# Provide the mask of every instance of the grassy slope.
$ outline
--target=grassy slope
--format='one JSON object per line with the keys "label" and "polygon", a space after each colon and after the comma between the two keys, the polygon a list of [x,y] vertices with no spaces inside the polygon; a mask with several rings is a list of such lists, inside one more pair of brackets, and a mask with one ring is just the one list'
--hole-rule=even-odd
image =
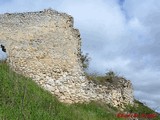
{"label": "grassy slope", "polygon": [[8,66],[4,64],[0,64],[0,120],[21,120],[25,119],[30,120],[108,120],[106,119],[112,120],[116,120],[116,118],[114,114],[112,108],[109,112],[109,107],[94,103],[86,104],[79,104],[69,105],[61,103],[53,96],[48,92],[39,87],[35,82],[30,79],[17,74],[11,71]]}
{"label": "grassy slope", "polygon": [[[35,82],[30,79],[17,74],[10,70],[8,66],[5,64],[0,64],[0,120],[120,120],[114,115],[118,112],[115,108],[111,107],[108,106],[110,105],[99,104],[94,102],[87,104],[78,104],[68,105],[60,102],[52,95],[48,92],[39,87]],[[132,112],[137,112],[135,108],[136,107],[131,107],[129,106],[127,107],[128,111],[132,110]],[[144,112],[145,108],[140,112]]]}

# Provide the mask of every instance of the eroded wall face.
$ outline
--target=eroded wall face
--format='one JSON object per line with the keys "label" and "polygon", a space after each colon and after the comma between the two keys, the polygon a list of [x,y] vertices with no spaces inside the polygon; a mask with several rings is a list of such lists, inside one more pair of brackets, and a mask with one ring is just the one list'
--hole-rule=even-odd
{"label": "eroded wall face", "polygon": [[[79,54],[80,46],[80,41],[79,34],[77,30],[73,29],[72,24],[72,18],[64,14],[60,14],[53,11],[44,11],[46,12],[38,13],[15,14],[8,14],[2,15],[0,20],[1,24],[0,29],[0,42],[6,46],[7,51],[9,55],[10,63],[14,65],[17,70],[22,71],[24,68],[26,73],[29,72],[35,74],[40,71],[44,73],[56,72],[56,68],[61,68],[60,72],[61,71],[70,71],[76,66],[78,66],[78,59],[77,55]],[[30,70],[26,71],[26,66]]]}
{"label": "eroded wall face", "polygon": [[[21,73],[27,76],[32,78],[39,84],[44,88],[48,90],[59,98],[63,102],[72,103],[77,102],[81,102],[94,100],[98,100],[103,101],[107,103],[113,103],[116,107],[118,104],[129,103],[133,103],[133,97],[132,93],[126,94],[122,94],[122,91],[127,91],[132,92],[131,83],[127,83],[128,85],[127,87],[110,90],[105,86],[95,85],[87,80],[84,75],[79,58],[80,54],[81,43],[79,31],[73,28],[73,18],[66,14],[57,12],[51,9],[38,12],[24,13],[10,14],[6,14],[0,15],[0,43],[6,46],[8,57],[8,62],[13,69],[17,72]],[[126,95],[126,102],[122,97]],[[118,98],[115,97],[118,96]]]}

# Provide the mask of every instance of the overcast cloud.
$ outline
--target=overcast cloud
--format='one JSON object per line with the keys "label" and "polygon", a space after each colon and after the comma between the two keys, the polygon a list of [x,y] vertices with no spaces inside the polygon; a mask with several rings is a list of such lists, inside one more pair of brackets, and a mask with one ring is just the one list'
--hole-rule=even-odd
{"label": "overcast cloud", "polygon": [[94,71],[101,73],[105,73],[107,70],[111,69],[131,80],[133,84],[135,97],[139,100],[142,101],[154,109],[160,112],[160,61],[160,50],[159,52],[160,44],[160,4],[160,0],[93,0],[33,0],[0,0],[0,13],[12,12],[35,11],[44,9],[49,7],[55,9],[59,11],[68,13],[74,17],[75,27],[80,30],[83,43],[82,49],[85,53],[89,53],[89,55],[92,59],[89,70],[93,72]]}

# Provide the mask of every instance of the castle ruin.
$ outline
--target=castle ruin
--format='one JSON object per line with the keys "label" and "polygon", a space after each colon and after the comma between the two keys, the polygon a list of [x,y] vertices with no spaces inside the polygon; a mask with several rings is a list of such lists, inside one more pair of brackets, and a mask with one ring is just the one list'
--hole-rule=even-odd
{"label": "castle ruin", "polygon": [[111,104],[114,106],[119,106],[123,104],[133,104],[133,93],[132,86],[130,82],[122,79],[121,82],[122,85],[119,87],[109,87],[101,85],[97,85],[92,82],[87,80],[84,73],[80,59],[81,47],[81,40],[79,31],[73,27],[73,19],[71,16],[64,13],[60,13],[54,10],[46,9],[47,10],[37,12],[15,13],[6,13],[0,15],[0,43],[5,45],[7,51],[8,57],[7,61],[12,69],[15,71],[33,79],[36,83],[56,96],[57,96],[60,101],[68,103],[86,102],[93,101],[100,101]]}

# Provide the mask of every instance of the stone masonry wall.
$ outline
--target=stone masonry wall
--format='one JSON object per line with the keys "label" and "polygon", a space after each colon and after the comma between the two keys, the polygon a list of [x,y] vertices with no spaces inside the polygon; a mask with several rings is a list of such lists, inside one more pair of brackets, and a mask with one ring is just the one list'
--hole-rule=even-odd
{"label": "stone masonry wall", "polygon": [[130,81],[122,80],[124,86],[122,85],[116,88],[110,89],[106,86],[98,85],[92,82],[87,80],[84,74],[80,60],[81,42],[80,34],[78,30],[73,28],[73,19],[71,16],[64,13],[59,13],[56,11],[49,9],[45,9],[47,10],[37,12],[17,13],[9,14],[11,13],[1,14],[0,17],[0,44],[5,45],[7,51],[8,57],[7,61],[12,68],[17,72],[32,78],[38,84],[58,97],[60,101],[68,103],[84,102],[95,101],[102,101],[117,106],[121,105],[125,103],[133,103],[133,98],[132,87]]}

